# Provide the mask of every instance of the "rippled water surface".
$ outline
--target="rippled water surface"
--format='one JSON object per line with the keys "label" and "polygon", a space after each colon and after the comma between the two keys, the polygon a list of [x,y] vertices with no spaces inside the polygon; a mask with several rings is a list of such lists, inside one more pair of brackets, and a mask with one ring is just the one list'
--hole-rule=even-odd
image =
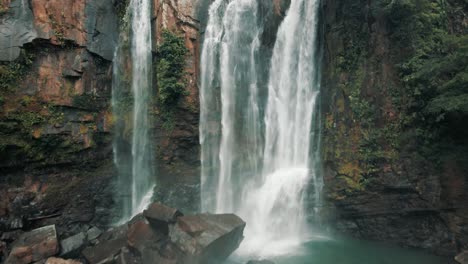
{"label": "rippled water surface", "polygon": [[[393,246],[382,243],[345,239],[321,239],[308,242],[295,252],[289,255],[280,256],[267,258],[275,262],[275,264],[445,264],[452,263],[449,259],[432,255],[420,250],[406,249]],[[234,256],[231,263],[246,263],[248,259],[252,259],[252,257],[242,257]]]}

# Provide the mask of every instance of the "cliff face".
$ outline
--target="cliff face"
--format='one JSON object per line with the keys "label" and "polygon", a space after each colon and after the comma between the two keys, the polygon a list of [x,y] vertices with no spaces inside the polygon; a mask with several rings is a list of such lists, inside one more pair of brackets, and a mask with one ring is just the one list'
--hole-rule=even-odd
{"label": "cliff face", "polygon": [[[156,138],[156,163],[158,174],[158,182],[156,196],[161,201],[189,212],[198,210],[199,192],[199,134],[198,126],[199,118],[199,63],[200,57],[199,8],[203,5],[202,1],[176,0],[165,1],[161,0],[154,0],[154,14],[153,31],[155,50],[165,43],[163,32],[169,32],[175,36],[182,38],[186,48],[185,63],[183,71],[182,81],[184,88],[181,96],[169,104],[160,103],[156,108],[154,134]],[[162,84],[156,84],[157,91],[160,95]],[[155,75],[161,74],[156,66],[154,70]],[[159,59],[156,51],[155,62]]]}
{"label": "cliff face", "polygon": [[[466,35],[468,23],[466,5],[462,0],[443,1],[443,5],[434,1],[401,1],[409,6],[388,6],[391,1],[379,0],[365,1],[323,0],[324,57],[323,61],[322,120],[325,187],[324,191],[326,220],[340,230],[359,237],[398,242],[404,245],[426,248],[445,255],[468,248],[468,186],[465,130],[467,118],[445,113],[442,122],[427,123],[431,115],[420,117],[417,113],[428,96],[424,90],[414,85],[414,65],[427,63],[427,58],[437,58],[441,40],[420,37],[441,34],[453,36]],[[115,175],[112,164],[112,118],[110,106],[113,53],[118,41],[119,26],[128,3],[124,0],[0,0],[0,198],[0,234],[6,230],[18,230],[55,223],[61,236],[75,233],[91,222],[106,221],[112,208],[111,181]],[[153,0],[154,61],[158,61],[158,48],[165,43],[164,35],[166,31],[181,38],[186,48],[183,70],[184,93],[171,105],[169,113],[157,102],[154,106],[156,160],[159,182],[156,197],[164,202],[188,212],[197,210],[199,182],[198,101],[200,30],[206,22],[209,0]],[[262,37],[267,59],[273,44],[277,29],[290,0],[262,1],[262,10],[270,21]],[[155,77],[154,91],[157,95],[162,87]],[[429,88],[435,80],[418,80]],[[154,76],[161,75],[156,62]],[[439,131],[435,136],[427,130]]]}
{"label": "cliff face", "polygon": [[466,156],[459,148],[467,145],[462,136],[443,132],[442,127],[450,127],[449,121],[452,116],[446,115],[446,121],[436,120],[431,123],[432,113],[425,115],[426,110],[420,106],[429,106],[432,99],[429,86],[415,85],[420,65],[428,64],[429,58],[446,57],[439,54],[441,40],[432,40],[440,34],[440,39],[466,35],[466,5],[461,1],[444,1],[444,5],[431,1],[407,1],[408,6],[400,7],[392,1],[350,1],[328,0],[323,2],[324,38],[324,54],[322,100],[323,116],[323,141],[325,189],[324,193],[328,208],[329,220],[340,230],[359,237],[397,242],[407,246],[427,248],[441,254],[450,254],[467,247],[468,215],[466,209],[467,197]]}
{"label": "cliff face", "polygon": [[[58,223],[60,232],[74,232],[76,227],[91,221],[96,214],[96,208],[109,206],[104,190],[110,177],[111,145],[111,125],[110,102],[112,74],[111,61],[118,33],[118,17],[112,1],[62,1],[44,0],[26,1],[1,1],[0,27],[2,32],[0,36],[0,157],[0,195],[2,199],[0,206],[0,231],[23,229],[50,221]],[[33,219],[53,215],[43,221]]]}
{"label": "cliff face", "polygon": [[[118,44],[119,31],[128,1],[104,0],[63,1],[47,0],[1,0],[0,5],[0,141],[0,195],[7,198],[0,201],[0,231],[23,229],[53,223],[58,224],[59,235],[74,233],[91,222],[95,224],[106,224],[112,213],[112,184],[115,174],[112,163],[112,146],[113,118],[111,113],[112,63],[115,48]],[[167,177],[172,183],[186,180],[189,186],[196,185],[198,180],[198,81],[199,35],[196,1],[154,0],[153,5],[153,29],[155,62],[159,46],[164,41],[161,33],[165,30],[183,38],[187,51],[184,57],[184,93],[174,105],[170,120],[161,113],[161,107],[155,103],[153,112],[156,121],[153,134],[157,143],[157,161],[160,180],[164,184]],[[154,82],[154,94],[158,93],[158,83]],[[156,62],[154,77],[158,72]],[[22,224],[16,225],[18,218]],[[197,199],[190,196],[186,199]]]}

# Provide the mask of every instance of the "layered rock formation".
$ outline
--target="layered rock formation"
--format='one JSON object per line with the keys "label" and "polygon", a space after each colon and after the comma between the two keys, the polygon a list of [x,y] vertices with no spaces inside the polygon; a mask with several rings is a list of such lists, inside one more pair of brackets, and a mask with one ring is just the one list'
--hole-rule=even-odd
{"label": "layered rock formation", "polygon": [[111,201],[109,195],[105,192],[111,176],[111,125],[110,102],[112,74],[111,59],[117,38],[119,19],[112,1],[26,1],[2,1],[0,45],[0,147],[0,193],[2,200],[0,207],[0,232],[20,232],[36,226],[41,226],[51,223],[56,224],[59,236],[75,232],[98,215],[97,204]]}
{"label": "layered rock formation", "polygon": [[[6,233],[12,240],[25,230],[49,224],[56,224],[58,236],[65,237],[88,230],[90,223],[102,226],[108,225],[113,216],[112,182],[116,175],[112,163],[112,131],[113,120],[111,112],[112,61],[126,7],[128,1],[62,1],[44,0],[30,1],[16,0],[12,1],[2,0],[0,4],[0,153],[0,236]],[[196,18],[198,3],[193,1],[153,1],[154,54],[162,41],[161,32],[165,29],[183,38],[188,50],[184,72],[185,94],[174,107],[173,119],[164,120],[156,104],[154,137],[159,147],[157,159],[161,177],[161,185],[166,184],[178,186],[175,182],[183,182],[180,190],[190,194],[179,196],[182,191],[165,187],[160,190],[176,190],[172,193],[159,193],[177,205],[182,199],[187,207],[197,204],[198,164],[198,73],[199,31]],[[153,85],[156,92],[158,83]]]}
{"label": "layered rock formation", "polygon": [[[414,121],[424,110],[413,110],[424,96],[408,83],[408,61],[422,50],[430,54],[430,47],[421,48],[417,41],[420,36],[428,44],[438,32],[430,31],[440,25],[439,32],[443,32],[445,22],[432,22],[444,13],[450,16],[442,15],[449,26],[449,34],[466,34],[466,9],[461,1],[448,1],[442,10],[435,1],[422,1],[415,7],[410,4],[401,10],[396,3],[388,1],[351,1],[329,0],[324,2],[324,50],[322,102],[323,114],[323,148],[324,156],[325,198],[332,210],[322,210],[331,214],[327,221],[334,224],[339,230],[363,238],[392,241],[407,246],[429,249],[440,254],[454,255],[459,250],[467,247],[468,216],[466,206],[468,202],[466,168],[463,155],[448,155],[434,147],[441,141],[432,141],[424,132],[424,121]],[[448,153],[455,153],[457,148],[447,144],[445,148],[453,148]]]}

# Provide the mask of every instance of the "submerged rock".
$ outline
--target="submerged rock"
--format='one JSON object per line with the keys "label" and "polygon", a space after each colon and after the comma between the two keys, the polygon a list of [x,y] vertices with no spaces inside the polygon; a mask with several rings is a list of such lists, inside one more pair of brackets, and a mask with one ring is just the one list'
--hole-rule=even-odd
{"label": "submerged rock", "polygon": [[57,254],[59,250],[59,246],[57,238],[56,230],[54,225],[50,225],[25,233],[19,237],[19,239],[13,243],[12,250],[6,262],[11,264],[16,263],[20,263],[25,264],[43,260],[49,257],[53,256]]}
{"label": "submerged rock", "polygon": [[268,260],[262,259],[264,260],[251,260],[246,263],[247,264],[275,264],[275,263],[269,260]]}
{"label": "submerged rock", "polygon": [[461,264],[468,264],[468,251],[464,251],[462,252],[455,257],[455,261],[456,261]]}

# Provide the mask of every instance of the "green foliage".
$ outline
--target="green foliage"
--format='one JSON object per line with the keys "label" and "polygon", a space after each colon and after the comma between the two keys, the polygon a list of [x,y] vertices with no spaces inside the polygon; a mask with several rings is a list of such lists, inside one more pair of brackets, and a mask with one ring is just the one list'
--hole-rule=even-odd
{"label": "green foliage", "polygon": [[180,97],[180,96],[185,94],[184,89],[185,88],[184,73],[186,55],[188,51],[185,45],[183,37],[175,34],[165,29],[162,33],[163,42],[158,46],[157,57],[157,81],[159,90],[158,99],[162,107],[168,108],[176,103]]}
{"label": "green foliage", "polygon": [[450,7],[445,1],[429,0],[406,0],[404,1],[386,1],[391,3],[387,5],[387,14],[391,22],[392,38],[403,47],[408,55],[400,65],[400,74],[405,93],[397,96],[407,99],[398,102],[404,104],[400,108],[403,112],[401,119],[404,126],[411,131],[411,140],[418,142],[418,151],[428,159],[439,160],[442,155],[441,150],[456,142],[464,141],[464,136],[453,132],[464,126],[463,120],[468,120],[468,37],[462,33],[457,33],[454,29],[454,24],[461,23],[446,15],[463,3],[452,2]]}
{"label": "green foliage", "polygon": [[408,24],[400,23],[397,28],[410,33],[410,44],[412,55],[401,66],[402,79],[412,100],[410,111],[417,114],[418,121],[425,123],[433,121],[437,122],[443,120],[444,115],[456,112],[468,114],[466,99],[468,95],[468,37],[464,35],[454,35],[449,33],[445,7],[442,2],[426,0],[418,0],[419,6],[407,19],[416,21]]}
{"label": "green foliage", "polygon": [[413,76],[415,80],[426,84],[432,93],[430,94],[431,98],[424,110],[428,115],[439,114],[436,121],[440,121],[445,114],[461,114],[468,115],[468,36],[447,36],[443,40],[441,49],[437,57],[426,61],[423,64]]}
{"label": "green foliage", "polygon": [[49,20],[50,22],[56,38],[60,45],[65,45],[66,40],[64,35],[66,30],[65,26],[61,23],[57,21],[57,20],[53,15],[49,15]]}
{"label": "green foliage", "polygon": [[42,115],[36,112],[20,111],[13,113],[8,116],[10,119],[17,120],[21,125],[24,129],[26,133],[29,133],[31,129],[34,125],[40,124],[46,120]]}
{"label": "green foliage", "polygon": [[22,79],[29,69],[34,59],[34,55],[26,50],[22,50],[20,56],[16,61],[12,62],[7,62],[0,65],[0,92],[10,92],[14,91],[18,82]]}
{"label": "green foliage", "polygon": [[[332,25],[332,31],[339,31],[339,40],[333,50],[336,60],[329,65],[332,80],[336,80],[340,88],[331,96],[335,104],[327,115],[325,125],[324,149],[325,159],[336,165],[336,174],[344,180],[342,188],[348,193],[366,190],[367,186],[377,177],[382,177],[385,171],[393,170],[398,174],[398,165],[403,157],[410,156],[414,165],[423,161],[421,167],[437,168],[442,156],[453,151],[456,146],[464,145],[465,157],[467,156],[468,140],[465,135],[468,128],[468,39],[465,32],[463,0],[450,1],[436,0],[376,0],[369,5],[370,16],[362,7],[363,1],[345,2],[346,12],[336,19],[343,22]],[[392,63],[398,66],[399,80],[391,78],[392,73],[385,66]],[[382,32],[389,38],[388,44],[375,38]],[[385,62],[377,49],[386,49]],[[370,31],[374,38],[370,38]]]}
{"label": "green foliage", "polygon": [[114,8],[116,12],[119,19],[119,23],[122,25],[126,21],[124,21],[126,14],[127,9],[129,2],[129,0],[116,0],[114,3]]}

